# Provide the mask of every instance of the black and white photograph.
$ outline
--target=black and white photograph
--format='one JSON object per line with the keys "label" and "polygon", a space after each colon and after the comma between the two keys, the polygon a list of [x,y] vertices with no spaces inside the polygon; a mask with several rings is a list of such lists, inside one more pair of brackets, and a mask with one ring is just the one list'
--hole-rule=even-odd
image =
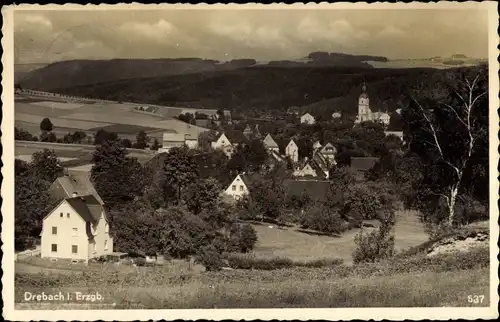
{"label": "black and white photograph", "polygon": [[498,15],[495,1],[476,2],[400,3],[173,5],[11,5],[3,7],[2,48],[2,252],[4,319],[35,320],[264,319],[473,319],[498,317],[498,113]]}

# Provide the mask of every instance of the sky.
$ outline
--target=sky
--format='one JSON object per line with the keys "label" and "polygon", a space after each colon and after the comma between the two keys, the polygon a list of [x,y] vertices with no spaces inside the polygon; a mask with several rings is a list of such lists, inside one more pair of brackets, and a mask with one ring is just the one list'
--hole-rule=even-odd
{"label": "sky", "polygon": [[440,10],[436,9],[390,10],[310,10],[267,10],[263,9],[243,10],[158,9],[134,11],[130,10],[74,11],[63,10],[16,11],[14,15],[14,28],[15,56],[17,63],[47,63],[57,61],[75,59],[152,58],[168,58],[191,57],[225,60],[243,58],[252,58],[259,61],[299,59],[314,51],[323,51],[384,56],[390,59],[407,58],[423,58],[461,54],[477,58],[488,58],[488,20],[486,10]]}

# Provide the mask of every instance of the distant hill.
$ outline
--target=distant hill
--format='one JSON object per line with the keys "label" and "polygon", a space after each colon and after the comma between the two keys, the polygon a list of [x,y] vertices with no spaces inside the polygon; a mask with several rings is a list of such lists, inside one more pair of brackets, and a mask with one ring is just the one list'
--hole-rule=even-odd
{"label": "distant hill", "polygon": [[44,68],[47,64],[45,63],[23,63],[19,64],[14,64],[14,78],[15,82],[19,82],[31,72],[37,69]]}
{"label": "distant hill", "polygon": [[[58,93],[120,101],[140,102],[153,104],[184,107],[237,110],[242,111],[252,109],[261,111],[284,110],[291,106],[306,106],[314,103],[346,112],[355,113],[361,85],[366,80],[372,105],[377,109],[395,110],[399,98],[413,82],[426,80],[433,74],[441,71],[434,69],[388,69],[304,66],[300,68],[259,66],[226,71],[218,71],[208,75],[201,73],[162,77],[142,78],[54,89]],[[336,98],[333,106],[326,103]]]}
{"label": "distant hill", "polygon": [[[20,81],[22,87],[37,90],[49,91],[56,88],[79,86],[130,79],[158,77],[202,73],[208,76],[215,72],[228,71],[256,66],[257,62],[253,58],[237,59],[225,62],[195,58],[180,58],[178,59],[123,59],[101,60],[78,60],[64,61],[51,64],[23,75]],[[260,66],[278,66],[285,65],[289,67],[312,66],[335,67],[355,67],[374,68],[370,65],[361,61],[369,59],[376,61],[381,60],[386,62],[386,58],[366,56],[356,56],[344,54],[318,52],[309,54],[306,60],[296,61],[274,61]]]}

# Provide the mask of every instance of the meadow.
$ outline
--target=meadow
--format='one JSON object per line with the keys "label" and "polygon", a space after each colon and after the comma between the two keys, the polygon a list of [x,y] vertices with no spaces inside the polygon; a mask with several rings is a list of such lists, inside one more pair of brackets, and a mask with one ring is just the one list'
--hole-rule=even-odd
{"label": "meadow", "polygon": [[[376,263],[354,264],[349,260],[354,244],[352,238],[356,230],[338,238],[307,234],[290,227],[282,229],[261,225],[254,225],[260,239],[253,253],[248,255],[270,261],[277,256],[291,259],[296,263],[290,267],[267,270],[257,269],[232,269],[215,272],[206,271],[201,265],[189,261],[179,260],[167,261],[162,265],[136,267],[124,264],[102,263],[76,264],[61,261],[53,262],[36,257],[21,259],[16,262],[15,300],[17,309],[105,308],[120,309],[176,309],[199,308],[262,308],[408,307],[457,307],[489,305],[489,251],[487,247],[462,252],[428,257],[423,249],[414,254],[396,257]],[[69,303],[25,303],[22,298],[25,291],[36,292],[63,292],[86,291],[99,292],[106,300],[84,307]],[[414,213],[400,212],[396,234],[401,236],[396,246],[403,255],[410,245],[416,250],[427,238],[421,226],[415,226]],[[485,294],[484,302],[477,304],[467,303],[467,294]],[[319,263],[319,259],[324,259],[320,265],[304,265],[313,262]]]}
{"label": "meadow", "polygon": [[15,108],[15,122],[17,127],[25,130],[34,135],[39,136],[41,132],[39,126],[44,117],[48,117],[54,126],[53,132],[59,138],[70,132],[83,131],[90,136],[100,129],[117,133],[120,138],[135,141],[137,135],[140,131],[144,131],[154,138],[161,140],[163,132],[185,133],[195,137],[207,129],[187,124],[173,118],[164,111],[172,110],[176,116],[181,109],[173,107],[161,107],[161,113],[156,114],[150,113],[140,113],[134,110],[139,104],[131,103],[76,103],[69,100],[65,102],[59,99],[46,98],[40,99],[28,96],[16,97]]}

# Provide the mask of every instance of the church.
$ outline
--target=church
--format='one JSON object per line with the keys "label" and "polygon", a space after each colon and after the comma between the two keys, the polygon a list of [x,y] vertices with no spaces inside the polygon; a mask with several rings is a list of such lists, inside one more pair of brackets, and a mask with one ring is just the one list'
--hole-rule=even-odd
{"label": "church", "polygon": [[366,90],[366,84],[363,84],[362,88],[362,92],[359,97],[358,104],[358,113],[356,118],[355,123],[368,122],[368,121],[375,122],[379,122],[388,127],[390,120],[390,115],[386,112],[372,112],[369,105],[369,97]]}

